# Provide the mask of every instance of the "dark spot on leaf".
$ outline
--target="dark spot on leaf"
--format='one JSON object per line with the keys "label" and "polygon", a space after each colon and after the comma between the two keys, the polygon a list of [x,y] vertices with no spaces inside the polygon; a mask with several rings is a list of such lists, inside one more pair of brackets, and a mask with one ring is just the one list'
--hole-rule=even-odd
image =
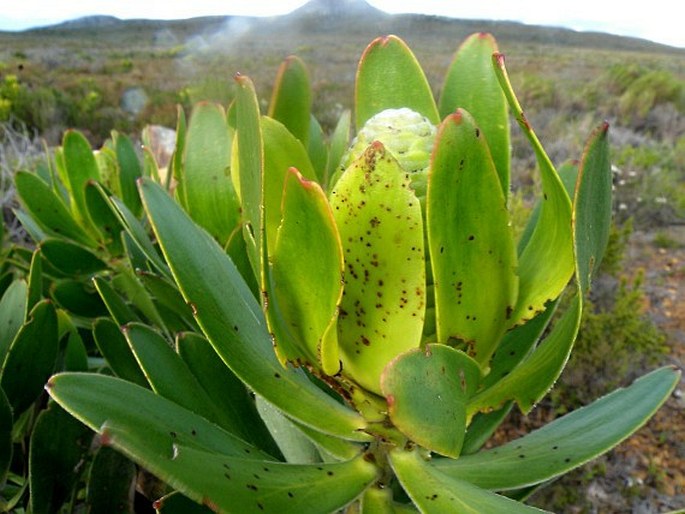
{"label": "dark spot on leaf", "polygon": [[247,484],[246,487],[251,490],[253,491],[257,491],[258,489],[258,487],[256,485],[252,484]]}

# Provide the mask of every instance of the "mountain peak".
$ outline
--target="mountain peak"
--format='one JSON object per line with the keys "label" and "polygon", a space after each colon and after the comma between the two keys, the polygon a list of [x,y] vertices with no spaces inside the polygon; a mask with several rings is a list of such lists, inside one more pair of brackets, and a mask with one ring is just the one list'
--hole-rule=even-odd
{"label": "mountain peak", "polygon": [[295,10],[292,14],[310,16],[353,16],[375,14],[383,14],[383,12],[367,3],[365,0],[311,0],[301,7]]}

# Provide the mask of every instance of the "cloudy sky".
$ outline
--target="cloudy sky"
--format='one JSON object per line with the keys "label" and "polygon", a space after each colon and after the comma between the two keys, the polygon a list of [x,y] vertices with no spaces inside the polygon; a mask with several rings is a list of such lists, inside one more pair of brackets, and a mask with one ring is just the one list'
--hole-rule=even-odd
{"label": "cloudy sky", "polygon": [[[390,13],[404,13],[409,12],[435,14],[461,18],[513,20],[531,24],[559,26],[580,30],[590,30],[643,38],[662,43],[685,48],[685,34],[681,12],[681,7],[675,0],[652,0],[648,2],[620,2],[597,0],[565,0],[561,1],[539,0],[483,0],[475,1],[455,0],[367,0],[376,7]],[[306,0],[194,0],[190,1],[132,0],[3,0],[0,9],[0,30],[21,30],[26,28],[55,23],[86,15],[105,14],[125,18],[171,19],[210,15],[243,15],[266,16],[286,13],[306,3]]]}

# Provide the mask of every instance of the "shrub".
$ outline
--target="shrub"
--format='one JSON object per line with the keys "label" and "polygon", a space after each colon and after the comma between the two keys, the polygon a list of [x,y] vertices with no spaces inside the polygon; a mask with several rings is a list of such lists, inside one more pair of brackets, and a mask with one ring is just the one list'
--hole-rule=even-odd
{"label": "shrub", "polygon": [[[480,33],[467,38],[450,65],[438,103],[412,51],[394,35],[374,40],[364,53],[357,70],[355,120],[344,112],[329,140],[311,114],[311,86],[306,65],[294,56],[282,63],[265,116],[250,78],[236,76],[236,100],[230,108],[207,101],[195,106],[189,120],[179,111],[176,151],[169,167],[174,183],[160,184],[156,163],[147,152],[141,160],[130,140],[117,131],[95,157],[82,133],[67,131],[50,175],[17,173],[15,180],[24,209],[18,212],[38,247],[34,253],[16,251],[17,275],[1,300],[17,315],[0,380],[7,401],[0,402],[1,444],[11,445],[11,425],[20,424],[19,438],[31,443],[29,482],[31,512],[54,511],[68,498],[85,498],[86,507],[112,494],[94,476],[130,492],[135,470],[119,475],[123,460],[108,466],[111,446],[159,478],[157,510],[188,511],[190,499],[218,512],[335,512],[348,506],[365,511],[482,512],[533,512],[514,498],[602,453],[638,429],[665,400],[678,382],[679,372],[666,366],[580,410],[493,450],[481,448],[515,403],[528,413],[560,375],[578,331],[586,295],[608,241],[611,212],[611,175],[606,122],[592,132],[578,165],[566,164],[561,178],[523,113],[492,35]],[[509,204],[510,158],[508,108],[512,110],[539,163],[540,200],[520,238],[515,241]],[[102,445],[92,462],[86,493],[78,489],[93,434]],[[558,318],[553,314],[570,279],[578,286]],[[62,484],[49,479],[53,469],[69,470]],[[47,410],[39,397],[43,381],[55,370],[47,385]],[[24,414],[38,417],[35,426],[21,424]],[[24,470],[25,452],[13,461]],[[106,360],[85,357],[98,351]],[[352,122],[357,136],[348,142]]]}

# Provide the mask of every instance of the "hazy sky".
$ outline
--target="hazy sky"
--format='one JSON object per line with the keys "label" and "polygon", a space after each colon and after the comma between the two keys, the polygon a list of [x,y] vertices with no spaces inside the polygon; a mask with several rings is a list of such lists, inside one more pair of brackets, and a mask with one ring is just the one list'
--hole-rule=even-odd
{"label": "hazy sky", "polygon": [[[683,25],[682,7],[676,0],[652,0],[646,3],[608,0],[514,0],[367,0],[371,5],[390,13],[412,12],[443,15],[461,18],[500,19],[518,21],[530,24],[561,26],[581,30],[592,30],[637,37],[685,48],[685,32]],[[0,30],[16,30],[59,22],[86,15],[105,14],[126,18],[172,19],[211,15],[246,15],[265,16],[286,13],[306,3],[306,0],[164,0],[2,0],[0,11]]]}

